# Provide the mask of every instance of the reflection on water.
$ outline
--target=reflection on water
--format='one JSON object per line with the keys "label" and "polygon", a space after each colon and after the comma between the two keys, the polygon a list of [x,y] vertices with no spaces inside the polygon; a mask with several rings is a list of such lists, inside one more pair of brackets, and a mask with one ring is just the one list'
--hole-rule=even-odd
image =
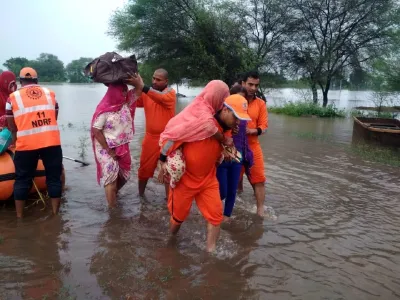
{"label": "reflection on water", "polygon": [[68,250],[68,241],[61,238],[60,236],[64,230],[65,221],[59,216],[52,218],[42,218],[37,214],[27,218],[22,222],[9,218],[7,221],[2,219],[0,225],[3,241],[0,247],[0,272],[2,275],[0,278],[0,295],[6,295],[9,297],[19,295],[25,299],[36,299],[52,295],[61,294],[63,290],[62,274],[67,271],[68,264],[62,265],[60,259],[60,252]]}
{"label": "reflection on water", "polygon": [[[279,217],[277,221],[253,219],[255,203],[249,184],[245,180],[245,192],[239,196],[232,224],[223,228],[216,254],[210,256],[204,252],[205,228],[204,220],[195,208],[176,239],[170,239],[168,233],[169,216],[163,196],[163,186],[151,181],[145,199],[139,199],[137,189],[137,171],[144,126],[143,111],[137,109],[135,123],[136,134],[131,146],[134,167],[132,179],[121,192],[118,209],[108,213],[103,191],[96,183],[93,155],[89,144],[86,159],[91,165],[85,168],[71,161],[65,161],[68,188],[60,217],[48,217],[51,210],[30,209],[23,223],[17,223],[11,208],[0,210],[0,299],[55,299],[324,299],[400,299],[400,196],[400,169],[365,161],[345,150],[351,142],[352,124],[351,120],[326,120],[270,115],[270,127],[267,135],[261,138],[267,171],[267,204],[273,207]],[[95,108],[106,88],[100,85],[52,85],[60,104],[60,122],[63,126],[62,133],[64,155],[77,157],[81,138],[88,138],[88,126]],[[178,111],[182,109],[192,98],[180,98]]]}

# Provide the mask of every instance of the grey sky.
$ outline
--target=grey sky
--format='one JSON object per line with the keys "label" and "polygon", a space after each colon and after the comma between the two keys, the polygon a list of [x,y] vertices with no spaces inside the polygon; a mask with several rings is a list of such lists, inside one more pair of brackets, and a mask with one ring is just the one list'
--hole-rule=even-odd
{"label": "grey sky", "polygon": [[128,1],[124,0],[73,0],[63,1],[59,0],[13,1],[0,0],[2,2],[0,12],[1,21],[0,38],[0,69],[5,69],[3,64],[8,58],[20,56],[30,59],[35,59],[43,52],[57,55],[66,65],[72,60],[81,57],[96,57],[108,51],[116,51],[116,41],[106,34],[110,15],[115,9],[123,6]]}

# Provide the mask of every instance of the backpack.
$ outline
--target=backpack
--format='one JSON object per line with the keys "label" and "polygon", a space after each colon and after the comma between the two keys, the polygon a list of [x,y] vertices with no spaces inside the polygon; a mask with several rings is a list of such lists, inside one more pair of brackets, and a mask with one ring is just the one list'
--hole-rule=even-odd
{"label": "backpack", "polygon": [[138,69],[137,62],[135,55],[130,56],[125,58],[115,52],[108,52],[95,59],[86,66],[84,70],[85,75],[90,77],[93,81],[106,84],[120,82],[125,80],[129,78],[129,74],[133,74],[137,73]]}

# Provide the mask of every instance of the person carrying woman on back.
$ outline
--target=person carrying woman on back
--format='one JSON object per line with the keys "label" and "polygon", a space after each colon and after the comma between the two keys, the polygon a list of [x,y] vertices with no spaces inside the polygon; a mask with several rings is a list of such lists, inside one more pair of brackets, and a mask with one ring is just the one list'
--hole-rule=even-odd
{"label": "person carrying woman on back", "polygon": [[136,107],[137,94],[143,87],[143,82],[140,76],[138,75],[131,78],[128,82],[136,88],[129,91],[127,85],[123,83],[117,83],[109,84],[107,92],[97,107],[92,119],[91,128],[91,136],[94,154],[97,167],[97,181],[104,186],[107,201],[110,209],[116,206],[117,193],[125,184],[130,177],[131,167],[131,156],[129,146],[130,141],[133,139],[134,129],[134,119]]}
{"label": "person carrying woman on back", "polygon": [[[224,222],[229,221],[232,214],[233,208],[235,203],[237,190],[241,172],[243,165],[245,168],[246,174],[250,175],[250,169],[253,164],[253,154],[249,147],[246,132],[247,121],[241,120],[235,134],[232,135],[235,148],[240,154],[241,159],[240,162],[234,161],[229,156],[217,167],[217,176],[219,183],[219,187],[221,200],[225,199],[224,214]],[[247,90],[240,85],[237,84],[232,86],[230,93],[232,95],[237,95],[245,98],[247,95]],[[233,97],[231,96],[227,98]]]}
{"label": "person carrying woman on back", "polygon": [[[159,178],[160,182],[164,183],[164,177],[168,173],[171,177],[168,206],[171,215],[170,222],[170,231],[173,235],[177,234],[182,224],[189,214],[194,198],[198,208],[207,222],[207,238],[206,249],[210,252],[214,252],[220,229],[220,224],[223,220],[222,209],[222,203],[220,199],[218,182],[216,176],[216,167],[223,151],[222,144],[227,145],[224,132],[229,130],[238,123],[233,111],[224,106],[224,101],[229,95],[229,88],[225,83],[219,80],[210,81],[200,94],[181,112],[169,121],[164,131],[160,136],[161,153],[160,157],[161,167]],[[173,171],[180,170],[179,178],[174,177]]]}

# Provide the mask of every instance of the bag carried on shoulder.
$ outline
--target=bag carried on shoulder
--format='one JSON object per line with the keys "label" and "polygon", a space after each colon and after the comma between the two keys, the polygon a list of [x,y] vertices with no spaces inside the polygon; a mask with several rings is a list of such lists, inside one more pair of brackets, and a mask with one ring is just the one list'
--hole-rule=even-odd
{"label": "bag carried on shoulder", "polygon": [[86,66],[84,70],[85,75],[90,77],[96,82],[107,84],[111,83],[115,83],[123,81],[129,78],[129,74],[133,74],[137,73],[138,69],[137,62],[135,55],[130,56],[125,58],[115,52],[108,52],[95,59]]}

